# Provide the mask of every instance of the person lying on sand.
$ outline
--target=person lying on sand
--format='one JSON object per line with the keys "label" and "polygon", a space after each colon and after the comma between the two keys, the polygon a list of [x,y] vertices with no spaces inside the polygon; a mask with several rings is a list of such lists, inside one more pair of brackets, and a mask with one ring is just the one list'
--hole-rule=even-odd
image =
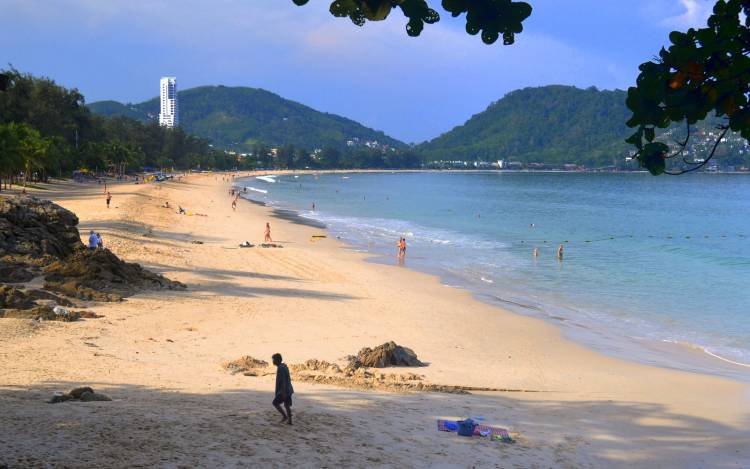
{"label": "person lying on sand", "polygon": [[[293,389],[289,370],[286,364],[282,363],[282,355],[276,352],[272,357],[272,362],[277,368],[275,390],[275,397],[272,403],[277,410],[282,416],[281,424],[285,422],[292,426],[292,412],[291,410]],[[280,406],[283,402],[285,410]]]}

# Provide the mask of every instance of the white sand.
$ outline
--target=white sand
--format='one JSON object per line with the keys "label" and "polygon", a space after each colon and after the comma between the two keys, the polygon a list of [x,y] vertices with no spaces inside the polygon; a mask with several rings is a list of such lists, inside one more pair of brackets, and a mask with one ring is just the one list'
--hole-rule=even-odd
{"label": "white sand", "polygon": [[[88,307],[106,318],[54,324],[0,318],[0,466],[58,465],[79,467],[144,466],[270,466],[517,467],[750,467],[749,386],[725,379],[641,365],[597,354],[563,338],[554,326],[477,302],[469,293],[443,286],[435,278],[402,268],[367,263],[333,239],[309,241],[320,230],[272,218],[268,208],[242,202],[234,212],[221,175],[194,175],[178,183],[112,186],[112,207],[107,211],[101,186],[58,185],[43,194],[79,215],[82,233],[95,228],[115,254],[188,284],[187,292],[149,292],[115,304],[95,304]],[[474,393],[470,395],[360,391],[295,382],[295,427],[276,424],[278,416],[272,406],[273,376],[258,378],[227,374],[219,364],[247,354],[267,360],[273,352],[281,352],[290,364],[314,358],[332,361],[390,340],[413,348],[428,367],[415,370],[431,383],[528,390],[537,392]],[[485,422],[507,427],[518,441],[513,446],[437,432],[435,420],[439,417],[485,416]],[[110,395],[114,402],[45,404],[52,392],[86,384]],[[240,241],[261,242],[266,220],[284,249],[237,249]],[[176,215],[175,211],[159,207],[167,200],[208,217]]]}

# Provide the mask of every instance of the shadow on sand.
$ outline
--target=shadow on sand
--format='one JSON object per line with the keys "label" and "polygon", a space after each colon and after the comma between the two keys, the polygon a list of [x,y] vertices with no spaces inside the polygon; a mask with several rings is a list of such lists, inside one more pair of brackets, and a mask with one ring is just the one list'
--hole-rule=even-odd
{"label": "shadow on sand", "polygon": [[[126,384],[85,383],[113,398],[113,402],[45,404],[55,390],[66,391],[82,383],[51,382],[28,387],[0,387],[0,429],[0,464],[10,467],[47,466],[171,466],[210,467],[246,465],[326,467],[428,467],[432,466],[531,467],[742,467],[750,461],[750,448],[745,444],[750,433],[704,419],[671,413],[661,406],[609,401],[588,401],[582,402],[519,400],[500,394],[475,395],[363,393],[318,386],[300,386],[295,397],[295,426],[278,425],[278,416],[270,404],[272,393],[237,389],[197,394]],[[440,416],[457,417],[482,414],[486,421],[508,427],[518,442],[513,445],[459,437],[436,431],[435,419]],[[270,390],[274,382],[270,379],[254,383]]]}

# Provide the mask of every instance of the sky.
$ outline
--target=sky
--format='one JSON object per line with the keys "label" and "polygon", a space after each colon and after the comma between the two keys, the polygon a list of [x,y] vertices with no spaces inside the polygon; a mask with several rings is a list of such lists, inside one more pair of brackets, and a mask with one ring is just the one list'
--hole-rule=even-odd
{"label": "sky", "polygon": [[427,0],[441,15],[441,22],[426,26],[420,38],[407,37],[404,19],[397,10],[384,22],[368,23],[361,28],[328,13],[329,0],[312,0],[303,8],[285,0],[0,0],[0,69],[10,65],[23,72],[51,78],[63,86],[79,88],[89,102],[111,99],[123,102],[142,102],[157,95],[160,76],[176,76],[180,90],[203,85],[248,86],[262,88],[320,110],[345,116],[407,142],[421,142],[454,128],[509,92],[523,87],[561,84],[608,89],[626,89],[634,83],[640,63],[650,60],[668,40],[670,30],[706,25],[714,0],[527,0],[534,8],[513,46],[484,45],[478,37],[465,34],[463,17],[453,18],[441,9],[439,0]]}

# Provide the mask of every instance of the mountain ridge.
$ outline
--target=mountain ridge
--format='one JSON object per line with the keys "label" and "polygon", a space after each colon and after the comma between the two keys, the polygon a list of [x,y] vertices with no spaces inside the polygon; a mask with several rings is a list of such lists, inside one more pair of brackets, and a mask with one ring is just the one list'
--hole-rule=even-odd
{"label": "mountain ridge", "polygon": [[[346,148],[348,140],[376,141],[380,144],[404,149],[406,144],[384,133],[365,126],[353,120],[332,113],[322,112],[269,91],[258,88],[244,87],[229,87],[221,85],[206,85],[179,91],[180,124],[187,132],[212,140],[216,146],[227,149],[246,150],[256,143],[275,145],[291,144],[310,149],[328,146]],[[155,97],[140,103],[122,103],[112,100],[98,101],[87,105],[93,113],[109,116],[124,116],[147,122],[156,120],[159,110],[159,98]]]}

